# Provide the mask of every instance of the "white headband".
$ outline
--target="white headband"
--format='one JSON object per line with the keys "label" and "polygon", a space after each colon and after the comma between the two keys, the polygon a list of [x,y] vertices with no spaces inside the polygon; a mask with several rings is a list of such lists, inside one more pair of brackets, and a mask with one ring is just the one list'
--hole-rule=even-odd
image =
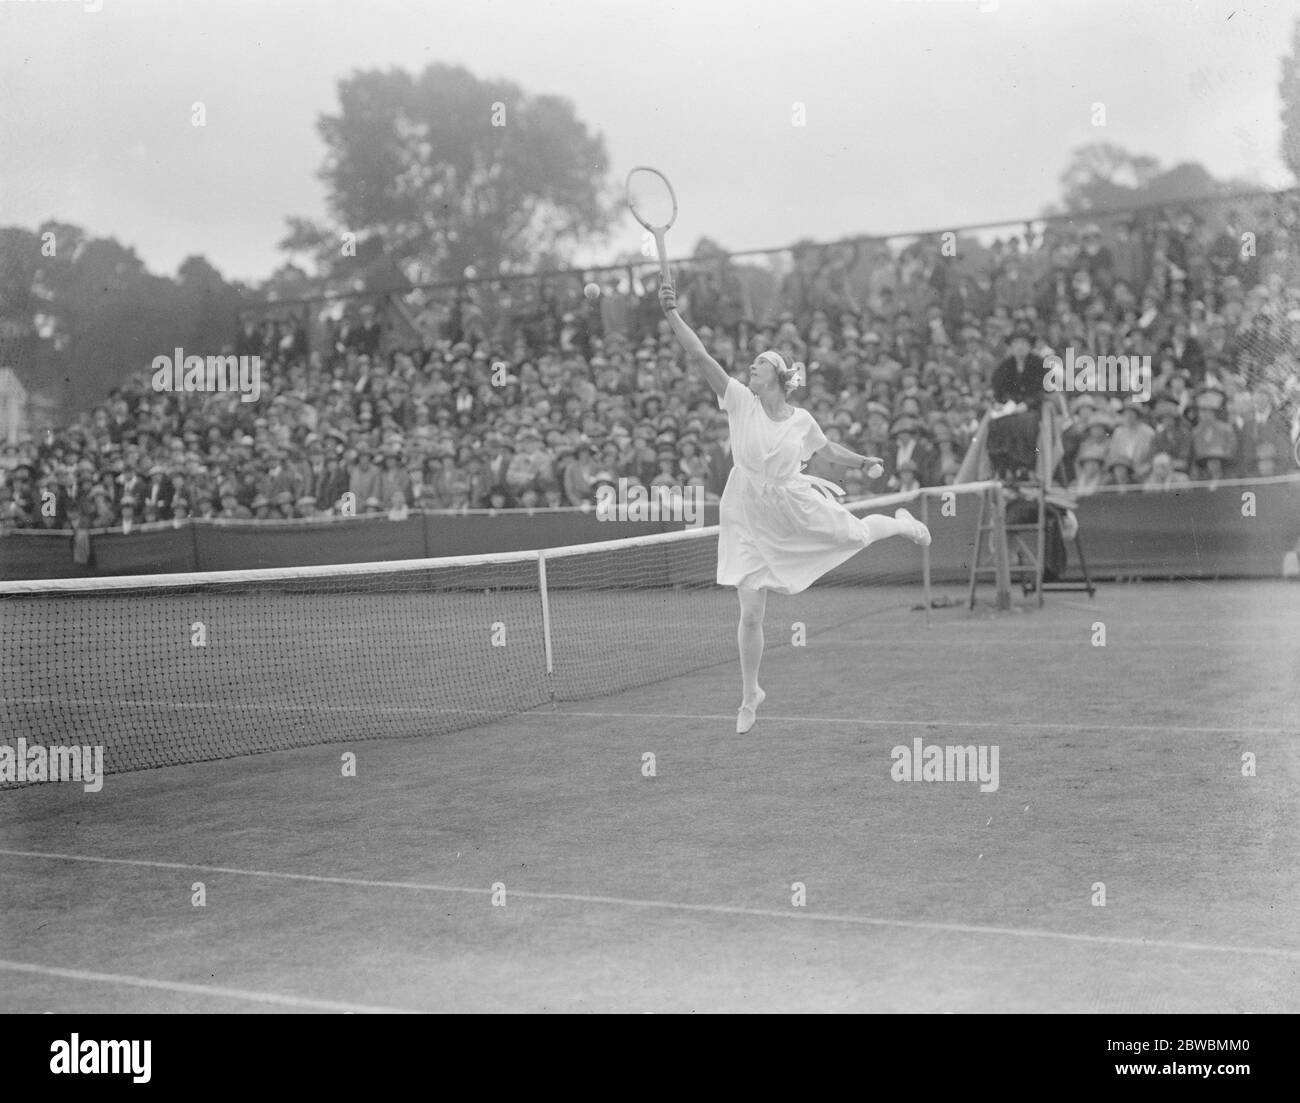
{"label": "white headband", "polygon": [[784,374],[788,369],[783,357],[779,353],[769,350],[761,353],[757,359],[761,360],[765,360],[769,363],[777,370],[778,374]]}

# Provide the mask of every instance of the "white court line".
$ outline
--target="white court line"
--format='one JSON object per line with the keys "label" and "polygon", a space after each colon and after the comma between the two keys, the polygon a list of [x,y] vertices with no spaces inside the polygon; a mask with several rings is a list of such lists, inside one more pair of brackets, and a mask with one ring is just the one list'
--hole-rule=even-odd
{"label": "white court line", "polygon": [[[1211,944],[1167,940],[1079,934],[1030,928],[1018,928],[891,919],[804,911],[796,908],[782,910],[565,893],[507,890],[508,895],[532,900],[572,902],[597,905],[777,919],[810,921],[922,931],[1048,939],[1094,944],[1237,954],[1300,960],[1300,950]],[[416,891],[490,896],[493,889],[411,882],[399,882],[221,867],[193,864],[0,849],[1,856],[23,857],[148,868],[204,872],[355,887],[404,889]]]}
{"label": "white court line", "polygon": [[[764,713],[761,719],[786,723],[839,724],[885,727],[917,727],[1028,730],[1102,731],[1211,734],[1226,732],[1244,734],[1300,734],[1284,725],[1272,727],[1220,726],[1194,727],[1171,725],[1118,725],[1101,722],[1092,724],[1062,723],[1046,721],[1024,722],[980,721],[910,720],[867,718],[848,718],[768,715]],[[552,709],[524,711],[516,715],[531,717],[571,717],[605,719],[731,721],[735,714],[685,714],[552,711]]]}
{"label": "white court line", "polygon": [[73,980],[98,982],[212,997],[218,997],[304,1009],[316,1009],[340,1012],[378,1014],[400,1014],[411,1013],[397,1009],[294,996],[253,990],[167,981],[135,976],[72,969],[20,962],[0,960],[0,970],[64,978]]}

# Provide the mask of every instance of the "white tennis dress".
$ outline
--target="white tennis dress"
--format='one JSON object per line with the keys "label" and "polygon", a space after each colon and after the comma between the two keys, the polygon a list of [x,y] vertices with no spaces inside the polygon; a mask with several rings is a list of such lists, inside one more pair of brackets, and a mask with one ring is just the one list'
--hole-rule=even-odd
{"label": "white tennis dress", "polygon": [[717,579],[719,585],[770,589],[781,594],[796,594],[806,589],[812,582],[872,542],[866,524],[818,489],[835,485],[800,472],[798,467],[828,442],[811,413],[799,407],[784,421],[770,419],[756,396],[733,377],[718,402],[728,416],[733,463],[721,500]]}

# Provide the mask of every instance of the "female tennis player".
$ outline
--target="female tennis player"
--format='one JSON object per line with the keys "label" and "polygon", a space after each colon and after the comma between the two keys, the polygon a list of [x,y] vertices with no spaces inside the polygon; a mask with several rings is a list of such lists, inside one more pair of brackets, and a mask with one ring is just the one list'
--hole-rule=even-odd
{"label": "female tennis player", "polygon": [[721,497],[717,583],[738,588],[740,608],[738,643],[744,692],[735,730],[742,734],[752,729],[765,694],[757,682],[764,645],[763,624],[767,591],[795,595],[861,549],[890,536],[904,536],[925,547],[931,541],[929,530],[905,509],[897,509],[893,518],[877,515],[856,516],[822,491],[833,484],[800,472],[800,464],[817,454],[834,465],[863,468],[878,465],[880,458],[861,455],[827,439],[809,411],[788,404],[785,396],[797,386],[798,374],[777,351],[764,351],[750,365],[747,386],[728,376],[676,310],[675,287],[666,281],[659,290],[660,303],[679,342],[717,396],[721,408],[727,413],[734,464]]}

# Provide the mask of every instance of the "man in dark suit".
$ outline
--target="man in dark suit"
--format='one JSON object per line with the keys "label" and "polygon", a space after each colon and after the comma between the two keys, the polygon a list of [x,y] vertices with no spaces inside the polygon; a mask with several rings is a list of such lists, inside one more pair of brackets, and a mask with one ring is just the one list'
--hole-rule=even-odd
{"label": "man in dark suit", "polygon": [[709,431],[710,444],[703,450],[709,464],[709,475],[706,482],[706,492],[720,496],[725,486],[734,462],[732,456],[728,425],[725,417],[721,420],[715,420]]}
{"label": "man in dark suit", "polygon": [[1203,349],[1198,340],[1190,335],[1188,324],[1181,319],[1174,323],[1169,343],[1178,368],[1187,372],[1189,381],[1194,385],[1198,385],[1204,380],[1206,369],[1206,361]]}
{"label": "man in dark suit", "polygon": [[1018,326],[1009,338],[1010,353],[994,371],[991,383],[994,401],[1001,406],[1014,402],[1015,411],[992,420],[989,425],[988,452],[995,474],[1012,482],[1030,477],[1036,465],[1040,412],[1045,396],[1044,386],[1045,366],[1042,358],[1031,352],[1033,336],[1026,326]]}
{"label": "man in dark suit", "polygon": [[1289,426],[1284,416],[1276,410],[1276,393],[1270,385],[1262,384],[1255,389],[1250,413],[1232,420],[1238,442],[1235,472],[1238,477],[1250,477],[1275,474],[1286,474],[1294,468]]}
{"label": "man in dark suit", "polygon": [[361,323],[350,333],[349,345],[359,353],[373,357],[377,355],[380,348],[383,332],[382,326],[377,319],[374,305],[366,304],[361,307]]}

